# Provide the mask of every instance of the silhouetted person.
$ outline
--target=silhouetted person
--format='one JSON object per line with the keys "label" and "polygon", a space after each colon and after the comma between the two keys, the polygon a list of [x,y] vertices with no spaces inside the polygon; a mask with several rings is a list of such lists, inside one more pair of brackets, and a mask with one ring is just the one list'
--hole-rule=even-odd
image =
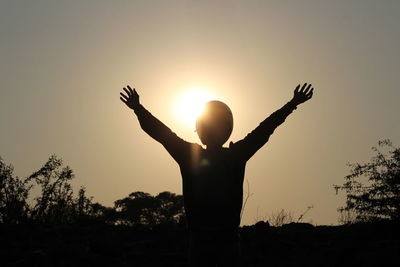
{"label": "silhouetted person", "polygon": [[196,129],[201,141],[205,145],[206,149],[198,144],[187,142],[180,138],[140,104],[138,92],[129,86],[123,89],[126,94],[120,93],[122,101],[135,112],[143,130],[153,138],[162,144],[179,165],[183,180],[183,188],[184,204],[190,236],[190,256],[191,264],[197,266],[230,266],[239,265],[240,259],[240,250],[238,233],[243,197],[243,183],[246,163],[268,140],[270,136],[274,131],[298,105],[312,98],[313,88],[305,83],[301,88],[299,84],[294,91],[294,97],[286,104],[267,118],[255,129],[243,139],[235,143],[231,142],[228,148],[222,146],[230,136],[233,126],[233,119],[232,114],[228,106],[219,101],[208,102],[202,115],[196,120]]}

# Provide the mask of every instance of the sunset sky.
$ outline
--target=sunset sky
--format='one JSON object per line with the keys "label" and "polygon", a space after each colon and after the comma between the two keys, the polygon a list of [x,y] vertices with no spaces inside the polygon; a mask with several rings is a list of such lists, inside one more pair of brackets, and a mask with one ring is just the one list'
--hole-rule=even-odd
{"label": "sunset sky", "polygon": [[107,206],[134,191],[142,191],[156,194],[164,190],[182,194],[179,167],[160,144],[154,141],[141,130],[135,115],[118,99],[121,88],[129,84],[137,89],[142,104],[183,139],[200,143],[193,124],[187,123],[179,113],[179,102],[189,90],[202,91],[230,105],[234,118],[234,131],[229,141],[239,141],[270,114],[290,100],[297,84],[310,81],[315,89],[314,98],[299,107],[275,132],[268,142],[247,164],[246,177],[252,194],[245,209],[242,224],[252,224],[281,209],[293,212],[296,219],[310,205],[314,206],[303,219],[318,224],[337,224],[339,206],[344,204],[344,193],[336,195],[332,184],[342,184],[349,169],[345,163],[368,161],[372,155],[371,147],[379,140],[389,138],[396,146],[400,145],[399,101],[400,51],[400,1],[346,1],[171,1],[15,1],[0,1],[0,155],[6,162],[14,165],[17,175],[24,177],[41,167],[52,153],[61,157],[75,172],[74,187],[84,185],[95,200]]}

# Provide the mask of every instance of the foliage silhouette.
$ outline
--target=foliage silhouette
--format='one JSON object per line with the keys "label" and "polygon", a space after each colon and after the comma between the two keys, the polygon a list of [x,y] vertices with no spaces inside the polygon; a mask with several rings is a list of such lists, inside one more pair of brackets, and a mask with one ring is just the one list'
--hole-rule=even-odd
{"label": "foliage silhouette", "polygon": [[[72,169],[68,166],[63,166],[63,160],[53,154],[41,168],[25,179],[21,179],[13,174],[14,170],[12,165],[6,165],[2,158],[0,161],[0,222],[7,224],[33,223],[46,224],[57,224],[72,223],[86,220],[108,221],[113,213],[107,208],[98,203],[92,203],[92,197],[87,197],[85,187],[79,189],[78,196],[74,197],[73,190],[70,183],[74,176]],[[39,187],[40,194],[33,199],[33,201],[29,201],[29,195],[34,187]]]}
{"label": "foliage silhouette", "polygon": [[[185,219],[183,204],[183,197],[170,192],[163,192],[155,196],[142,192],[133,192],[128,197],[115,201],[114,207],[106,207],[98,203],[92,203],[93,198],[87,196],[85,187],[81,187],[75,198],[71,182],[74,177],[72,169],[68,166],[63,166],[62,158],[52,155],[41,168],[25,179],[21,179],[13,174],[14,170],[13,165],[6,165],[4,161],[0,159],[0,223],[9,224],[34,223],[51,225],[82,222],[102,223],[132,226],[141,226],[152,227],[158,225],[184,225]],[[40,194],[34,198],[30,206],[28,199],[32,189],[39,186]]]}
{"label": "foliage silhouette", "polygon": [[[400,147],[394,147],[389,139],[377,142],[379,148],[375,147],[371,148],[375,153],[370,162],[362,164],[358,163],[352,164],[348,164],[351,168],[350,174],[345,177],[346,182],[342,185],[333,185],[337,193],[340,189],[346,193],[346,205],[337,210],[342,214],[341,218],[343,223],[346,223],[384,219],[399,221],[400,217]],[[386,149],[386,155],[381,149]]]}
{"label": "foliage silhouette", "polygon": [[16,224],[26,222],[28,217],[29,207],[27,202],[29,191],[32,187],[27,185],[26,180],[23,180],[16,176],[14,176],[14,169],[12,165],[7,165],[0,156],[0,222],[8,224]]}
{"label": "foliage silhouette", "polygon": [[36,202],[31,211],[31,217],[34,221],[42,223],[63,223],[70,222],[72,217],[75,215],[74,205],[73,190],[70,182],[74,176],[72,169],[69,168],[69,166],[63,167],[63,163],[62,159],[58,158],[53,154],[42,167],[27,178],[27,181],[33,182],[40,187],[41,195],[35,198]]}
{"label": "foliage silhouette", "polygon": [[[92,203],[92,198],[86,196],[85,188],[81,187],[76,197],[69,198],[71,192],[68,186],[73,178],[72,171],[60,177],[64,170],[68,170],[56,156],[52,156],[41,169],[24,180],[15,176],[13,167],[0,160],[0,235],[2,239],[0,246],[2,266],[24,266],[28,265],[47,266],[61,265],[70,266],[84,264],[88,266],[97,265],[128,266],[187,266],[187,233],[184,227],[175,227],[184,223],[183,197],[169,192],[163,192],[155,196],[142,192],[133,192],[126,198],[117,200],[114,207],[105,207],[98,203]],[[277,228],[263,222],[253,226],[244,226],[239,229],[242,241],[243,255],[243,266],[290,265],[323,265],[329,262],[334,265],[343,265],[343,258],[336,255],[346,255],[352,250],[351,256],[346,263],[350,266],[381,265],[398,263],[398,253],[400,236],[397,221],[382,221],[378,222],[339,226],[313,226],[309,224],[290,223]],[[39,213],[40,201],[44,198],[43,194],[35,198],[33,205],[28,205],[28,198],[31,188],[38,185],[32,177],[39,177],[39,174],[50,178],[46,186],[52,193],[45,189],[48,203],[55,203],[53,208],[44,210],[42,217],[32,216]],[[52,217],[64,211],[69,215],[58,220]],[[64,201],[69,205],[59,205],[56,200]],[[62,189],[51,190],[55,183]],[[215,244],[211,241],[205,244],[212,247]],[[41,181],[45,181],[45,177],[40,176]],[[116,226],[123,220],[125,224]],[[399,174],[393,171],[394,177]],[[398,163],[398,153],[395,157]],[[158,227],[165,225],[173,227]]]}
{"label": "foliage silhouette", "polygon": [[183,198],[181,195],[177,195],[169,192],[163,192],[154,197],[147,193],[141,192],[132,192],[128,197],[115,201],[115,207],[117,214],[117,218],[116,223],[119,224],[132,226],[139,225],[155,226],[156,225],[165,224],[176,225],[182,223],[184,219]]}
{"label": "foliage silhouette", "polygon": [[282,225],[291,223],[295,221],[294,218],[293,212],[286,211],[283,209],[280,210],[276,212],[272,212],[270,216],[268,218],[268,222],[271,226],[275,226],[277,227],[282,226]]}

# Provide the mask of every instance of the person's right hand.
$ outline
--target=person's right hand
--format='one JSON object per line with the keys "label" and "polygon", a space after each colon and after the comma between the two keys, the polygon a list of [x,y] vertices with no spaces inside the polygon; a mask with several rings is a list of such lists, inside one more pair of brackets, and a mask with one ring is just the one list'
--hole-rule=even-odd
{"label": "person's right hand", "polygon": [[127,95],[123,94],[125,93],[120,92],[120,100],[125,103],[128,107],[134,110],[140,105],[139,98],[139,96],[134,87],[133,89],[128,85],[125,89],[125,86],[123,89]]}

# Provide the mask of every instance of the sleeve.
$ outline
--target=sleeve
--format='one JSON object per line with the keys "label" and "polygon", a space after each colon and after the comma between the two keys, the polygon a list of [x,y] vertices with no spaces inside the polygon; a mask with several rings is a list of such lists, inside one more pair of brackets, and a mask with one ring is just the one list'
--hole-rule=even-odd
{"label": "sleeve", "polygon": [[157,141],[163,145],[168,152],[175,160],[179,164],[188,158],[190,152],[195,144],[190,143],[185,141],[179,137],[173,132],[168,127],[155,117],[146,109],[140,104],[134,111],[139,121],[141,128],[150,136]]}
{"label": "sleeve", "polygon": [[289,115],[296,109],[296,105],[291,102],[289,102],[283,106],[283,107],[276,111],[267,118],[256,128],[243,139],[235,143],[231,142],[230,146],[238,157],[244,161],[248,161],[269,139],[269,138],[277,127],[283,123],[287,117]]}

